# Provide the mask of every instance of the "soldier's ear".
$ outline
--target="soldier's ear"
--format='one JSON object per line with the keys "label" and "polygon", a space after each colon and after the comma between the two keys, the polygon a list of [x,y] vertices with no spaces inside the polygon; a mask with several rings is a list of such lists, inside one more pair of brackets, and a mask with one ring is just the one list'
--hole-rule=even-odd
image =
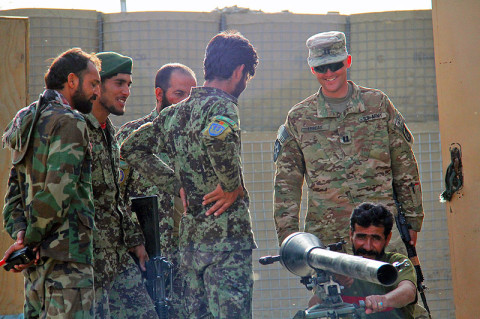
{"label": "soldier's ear", "polygon": [[163,91],[160,87],[156,87],[155,90],[155,94],[157,102],[161,105],[163,100]]}
{"label": "soldier's ear", "polygon": [[385,244],[385,247],[388,246],[388,245],[390,241],[392,236],[392,232],[389,232],[391,233],[387,236]]}
{"label": "soldier's ear", "polygon": [[75,90],[76,90],[79,84],[79,79],[77,75],[73,73],[70,73],[67,78],[67,84],[68,88]]}

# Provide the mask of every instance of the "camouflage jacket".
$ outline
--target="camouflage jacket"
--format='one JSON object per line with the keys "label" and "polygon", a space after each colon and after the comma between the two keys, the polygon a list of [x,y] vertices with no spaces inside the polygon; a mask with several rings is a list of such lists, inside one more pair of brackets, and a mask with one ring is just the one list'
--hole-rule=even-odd
{"label": "camouflage jacket", "polygon": [[3,212],[5,230],[15,239],[19,230],[25,230],[24,244],[32,247],[40,244],[40,254],[58,260],[92,264],[93,247],[94,211],[92,195],[91,172],[91,153],[86,123],[80,113],[70,107],[66,99],[59,93],[53,90],[46,90],[40,97],[40,104],[36,102],[20,110],[8,126],[3,136],[3,144],[11,148],[13,165],[10,174]]}
{"label": "camouflage jacket", "polygon": [[[351,82],[353,86],[353,94],[344,113],[335,113],[325,101],[320,91],[296,105],[289,111],[285,124],[280,127],[275,146],[276,171],[274,185],[274,215],[280,244],[290,234],[299,230],[299,212],[302,193],[302,186],[304,179],[308,187],[308,205],[304,231],[315,234],[326,244],[348,238],[349,220],[353,208],[365,201],[384,204],[396,215],[396,210],[392,193],[394,188],[405,210],[407,219],[414,230],[420,231],[423,219],[423,212],[420,182],[417,164],[412,149],[413,138],[402,117],[385,94],[378,90],[360,87]],[[398,238],[398,231],[394,228],[394,237]],[[392,241],[391,248],[396,248]]]}
{"label": "camouflage jacket", "polygon": [[98,121],[92,113],[85,116],[92,145],[92,180],[95,210],[95,221],[97,229],[94,233],[95,283],[112,280],[116,274],[125,270],[131,257],[127,252],[129,248],[144,243],[143,235],[137,223],[133,220],[120,195],[118,180],[119,180],[119,147],[115,139],[115,129],[111,121],[107,118],[106,128],[102,129]]}
{"label": "camouflage jacket", "polygon": [[[163,255],[168,255],[176,251],[178,244],[178,223],[181,217],[181,213],[177,212],[174,208],[174,200],[173,196],[161,190],[155,185],[151,183],[148,179],[143,177],[138,171],[132,168],[121,158],[120,161],[120,178],[119,182],[122,196],[125,202],[130,206],[130,199],[136,197],[156,195],[158,199],[158,204],[160,216],[160,248]],[[125,123],[117,132],[116,137],[119,146],[127,138],[130,133],[144,124],[152,121],[159,115],[155,107],[151,113],[139,119]],[[170,166],[170,161],[164,152],[156,155],[163,161]]]}
{"label": "camouflage jacket", "polygon": [[[219,183],[225,191],[231,192],[244,183],[241,164],[241,145],[237,99],[221,90],[208,87],[197,87],[192,89],[190,97],[174,106],[164,109],[152,123],[145,124],[129,136],[122,146],[122,156],[134,167],[156,184],[177,195],[181,184],[185,188],[189,202],[187,214],[182,217],[180,228],[180,248],[189,250],[212,251],[227,251],[255,248],[248,207],[249,199],[245,189],[245,197],[237,199],[227,211],[218,217],[204,215],[211,205],[203,206],[202,199],[204,195],[214,190]],[[169,168],[152,153],[157,146],[160,151],[167,153],[173,164],[174,170]]]}

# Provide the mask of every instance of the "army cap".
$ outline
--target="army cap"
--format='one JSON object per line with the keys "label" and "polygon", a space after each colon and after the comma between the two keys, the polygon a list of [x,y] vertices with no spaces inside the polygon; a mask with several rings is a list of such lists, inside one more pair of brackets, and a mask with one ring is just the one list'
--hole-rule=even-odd
{"label": "army cap", "polygon": [[101,68],[100,75],[102,78],[109,77],[116,74],[120,73],[131,74],[132,72],[132,68],[133,62],[132,58],[120,54],[115,52],[100,52],[95,55],[101,60]]}
{"label": "army cap", "polygon": [[306,45],[309,50],[309,56],[307,60],[309,66],[312,67],[343,61],[347,58],[348,54],[346,47],[346,41],[344,32],[334,31],[315,34],[307,40]]}

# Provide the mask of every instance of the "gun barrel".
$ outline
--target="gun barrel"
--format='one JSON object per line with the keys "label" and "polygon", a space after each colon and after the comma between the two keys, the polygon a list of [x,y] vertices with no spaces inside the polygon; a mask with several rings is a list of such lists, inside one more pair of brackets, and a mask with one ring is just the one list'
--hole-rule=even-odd
{"label": "gun barrel", "polygon": [[312,234],[298,232],[291,235],[284,240],[280,249],[281,262],[289,271],[301,277],[314,275],[315,270],[322,270],[355,278],[387,286],[394,284],[398,275],[396,268],[391,264],[365,258],[332,251],[324,249],[320,240]]}

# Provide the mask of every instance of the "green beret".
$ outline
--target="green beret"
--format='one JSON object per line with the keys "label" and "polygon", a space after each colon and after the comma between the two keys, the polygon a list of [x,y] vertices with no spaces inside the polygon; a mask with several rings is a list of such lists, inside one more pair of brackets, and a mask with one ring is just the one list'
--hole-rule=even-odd
{"label": "green beret", "polygon": [[101,67],[100,76],[103,78],[112,76],[119,73],[132,74],[132,67],[133,61],[130,57],[119,54],[115,52],[100,52],[95,55],[101,60]]}

